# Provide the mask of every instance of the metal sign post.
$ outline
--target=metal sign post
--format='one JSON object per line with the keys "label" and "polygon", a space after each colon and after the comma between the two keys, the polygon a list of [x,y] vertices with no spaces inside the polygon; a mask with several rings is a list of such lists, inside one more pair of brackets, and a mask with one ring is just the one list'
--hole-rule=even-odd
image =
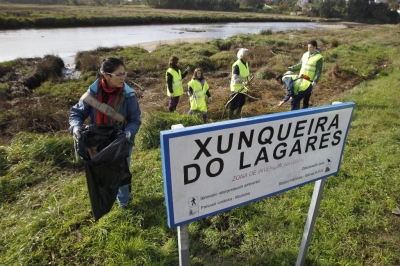
{"label": "metal sign post", "polygon": [[[301,243],[299,252],[296,263],[296,266],[302,266],[304,265],[308,248],[312,235],[319,208],[322,197],[324,187],[326,179],[322,179],[315,182],[314,190],[313,193],[307,218],[303,233],[302,241]],[[332,105],[340,104],[343,102],[333,102]]]}
{"label": "metal sign post", "polygon": [[299,110],[295,112],[285,112],[195,126],[174,125],[168,130],[160,132],[161,155],[163,168],[164,190],[169,228],[178,227],[179,253],[180,266],[190,265],[188,224],[191,222],[202,219],[313,182],[315,185],[296,265],[300,266],[304,263],[321,200],[326,177],[338,174],[355,104],[350,102]]}
{"label": "metal sign post", "polygon": [[189,240],[188,223],[184,225],[178,226],[178,237],[179,257],[179,265],[182,266],[189,266],[190,262],[189,249]]}
{"label": "metal sign post", "polygon": [[[179,265],[182,266],[189,266],[190,264],[189,243],[189,233],[188,228],[189,224],[185,224],[177,227],[178,233],[178,238],[179,258]],[[177,129],[185,127],[181,124],[176,124],[178,125],[173,125],[172,124],[171,129]]]}
{"label": "metal sign post", "polygon": [[312,235],[319,208],[322,197],[324,187],[326,179],[322,179],[315,182],[314,190],[313,193],[308,214],[304,230],[299,252],[296,263],[296,266],[303,266],[305,261],[308,248]]}

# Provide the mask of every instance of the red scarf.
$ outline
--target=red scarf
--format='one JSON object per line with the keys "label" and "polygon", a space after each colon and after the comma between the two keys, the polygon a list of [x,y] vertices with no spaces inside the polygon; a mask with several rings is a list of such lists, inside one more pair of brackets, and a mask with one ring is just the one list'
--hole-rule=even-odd
{"label": "red scarf", "polygon": [[[102,103],[105,103],[109,105],[115,110],[118,105],[119,99],[124,86],[123,86],[119,88],[109,88],[104,79],[102,79],[99,83],[98,91],[96,95],[96,99]],[[97,111],[96,121],[96,125],[107,125],[108,123],[108,117],[101,112]],[[112,103],[115,98],[114,104],[112,107],[111,103]]]}

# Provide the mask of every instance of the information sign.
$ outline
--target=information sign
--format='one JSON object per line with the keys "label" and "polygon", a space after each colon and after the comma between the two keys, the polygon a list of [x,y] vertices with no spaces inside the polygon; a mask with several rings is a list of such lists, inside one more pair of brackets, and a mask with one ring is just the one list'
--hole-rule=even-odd
{"label": "information sign", "polygon": [[332,105],[228,121],[163,131],[160,133],[165,197],[168,216],[168,224],[172,228],[222,212],[336,174],[339,170],[343,150],[355,104],[350,103]]}

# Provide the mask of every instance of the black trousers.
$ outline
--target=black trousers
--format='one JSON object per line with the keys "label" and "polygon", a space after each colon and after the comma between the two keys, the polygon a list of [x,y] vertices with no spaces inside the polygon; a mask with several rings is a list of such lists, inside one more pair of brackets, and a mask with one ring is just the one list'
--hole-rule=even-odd
{"label": "black trousers", "polygon": [[230,110],[235,110],[240,107],[244,106],[244,105],[246,101],[246,95],[242,93],[238,93],[235,97],[230,103]]}

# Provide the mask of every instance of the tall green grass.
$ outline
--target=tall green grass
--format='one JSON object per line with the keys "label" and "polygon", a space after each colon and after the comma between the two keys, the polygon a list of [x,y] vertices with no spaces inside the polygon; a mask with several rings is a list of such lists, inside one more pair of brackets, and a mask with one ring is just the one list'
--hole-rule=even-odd
{"label": "tall green grass", "polygon": [[[111,212],[94,224],[88,211],[90,207],[83,168],[75,161],[71,137],[64,132],[53,134],[18,134],[10,145],[0,147],[0,265],[178,265],[177,230],[168,228],[164,199],[161,156],[156,140],[159,130],[168,128],[173,123],[195,124],[199,118],[155,113],[147,117],[137,137],[137,145],[134,149],[131,164],[133,196],[129,209],[122,212],[116,205]],[[400,138],[398,132],[400,121],[399,99],[397,89],[400,78],[400,60],[398,56],[398,27],[383,26],[361,29],[354,32],[337,32],[325,34],[326,40],[338,40],[342,43],[328,51],[337,54],[345,71],[351,64],[365,75],[365,81],[347,92],[332,96],[326,104],[332,101],[355,102],[356,106],[345,148],[339,175],[328,177],[305,265],[320,266],[343,265],[376,265],[383,266],[400,265],[400,218],[390,213],[400,202]],[[189,225],[191,265],[295,265],[314,184],[309,184],[236,209],[194,222]],[[304,36],[298,35],[304,40],[320,32],[308,31]],[[332,58],[326,62],[326,69],[332,69],[336,63]],[[39,93],[46,93],[50,85],[46,83]],[[287,59],[295,61],[295,54],[286,53]],[[353,41],[345,50],[339,46]],[[66,90],[74,90],[70,83]],[[325,80],[332,80],[326,73]],[[370,62],[373,68],[364,62]]]}

